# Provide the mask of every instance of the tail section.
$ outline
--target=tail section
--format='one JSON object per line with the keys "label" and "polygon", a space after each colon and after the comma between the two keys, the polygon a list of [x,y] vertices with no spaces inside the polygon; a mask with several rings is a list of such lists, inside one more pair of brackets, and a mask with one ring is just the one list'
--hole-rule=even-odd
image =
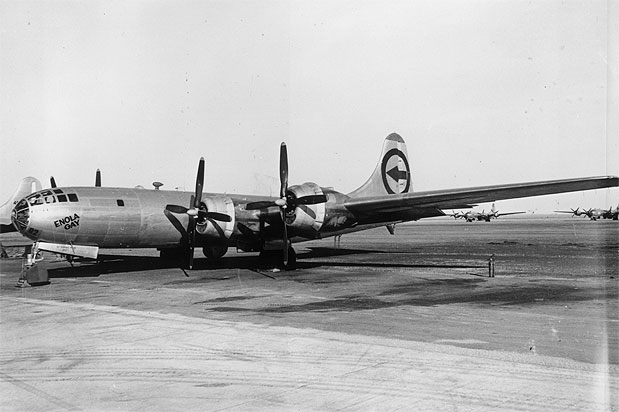
{"label": "tail section", "polygon": [[413,191],[412,184],[411,174],[405,141],[398,134],[392,133],[385,139],[380,159],[378,164],[369,179],[360,187],[347,195],[354,198],[378,196],[393,194],[409,193]]}
{"label": "tail section", "polygon": [[41,184],[39,180],[33,177],[25,177],[20,183],[14,195],[1,206],[0,207],[0,223],[2,226],[2,233],[9,231],[14,231],[11,221],[11,213],[16,203],[20,201],[23,198],[34,192],[41,190]]}

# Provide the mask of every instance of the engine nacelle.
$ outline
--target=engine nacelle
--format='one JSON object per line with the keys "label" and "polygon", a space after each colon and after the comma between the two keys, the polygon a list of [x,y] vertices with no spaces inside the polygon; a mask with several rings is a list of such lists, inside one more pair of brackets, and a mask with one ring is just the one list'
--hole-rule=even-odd
{"label": "engine nacelle", "polygon": [[301,185],[290,186],[287,193],[288,203],[296,206],[286,211],[286,224],[291,227],[303,232],[312,231],[318,232],[322,226],[324,221],[326,208],[326,203],[320,203],[307,205],[301,204],[296,204],[296,200],[305,196],[323,195],[322,188],[314,183],[308,182]]}
{"label": "engine nacelle", "polygon": [[206,219],[202,222],[198,222],[196,226],[196,231],[200,234],[218,239],[222,239],[220,232],[214,225],[214,224],[218,225],[225,238],[228,239],[233,232],[235,224],[235,213],[233,200],[227,197],[221,197],[203,197],[202,201],[208,212],[216,212],[230,216],[231,220],[230,222]]}

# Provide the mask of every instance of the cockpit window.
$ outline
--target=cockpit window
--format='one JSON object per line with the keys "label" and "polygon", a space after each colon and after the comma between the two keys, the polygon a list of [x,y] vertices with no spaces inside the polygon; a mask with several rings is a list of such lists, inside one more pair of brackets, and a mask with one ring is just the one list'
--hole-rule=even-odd
{"label": "cockpit window", "polygon": [[57,194],[61,194],[64,192],[60,189],[53,189],[53,192]]}
{"label": "cockpit window", "polygon": [[41,194],[34,194],[36,195],[32,195],[27,198],[28,203],[32,206],[39,205],[44,203],[43,196],[42,198]]}
{"label": "cockpit window", "polygon": [[31,195],[26,198],[27,202],[32,206],[40,205],[45,203],[66,202],[68,201],[73,202],[79,202],[78,198],[76,194],[57,194],[56,196],[49,190]]}

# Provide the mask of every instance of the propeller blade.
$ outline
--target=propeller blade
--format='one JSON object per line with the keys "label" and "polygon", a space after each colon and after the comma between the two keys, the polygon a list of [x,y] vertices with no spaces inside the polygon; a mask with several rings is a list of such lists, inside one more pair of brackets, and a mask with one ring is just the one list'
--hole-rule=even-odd
{"label": "propeller blade", "polygon": [[256,210],[265,209],[269,207],[276,206],[276,203],[272,201],[258,201],[256,202],[252,202],[247,204],[245,208],[247,210]]}
{"label": "propeller blade", "polygon": [[225,234],[223,230],[218,223],[216,223],[213,219],[207,218],[207,220],[211,223],[218,233],[221,238],[225,240],[226,239]]}
{"label": "propeller blade", "polygon": [[193,230],[191,240],[192,238],[191,244],[189,248],[189,258],[188,267],[189,269],[193,269],[194,253],[195,234],[195,230]]}
{"label": "propeller blade", "polygon": [[287,148],[285,142],[282,142],[280,148],[280,197],[283,202],[280,206],[280,210],[283,226],[283,257],[284,265],[288,266],[288,241],[287,226],[285,218],[287,206],[287,201],[286,197],[288,189],[288,163]]}
{"label": "propeller blade", "polygon": [[[187,228],[189,244],[188,247],[189,256],[188,267],[189,269],[193,269],[194,252],[195,238],[195,233],[196,221],[195,217],[190,215],[188,223],[188,228]],[[192,195],[190,200],[190,204],[195,204],[195,199],[193,195]]]}
{"label": "propeller blade", "polygon": [[315,204],[324,203],[328,200],[327,199],[326,195],[322,194],[323,195],[311,195],[303,196],[294,200],[295,205],[311,205]]}
{"label": "propeller blade", "polygon": [[228,215],[222,213],[214,212],[206,212],[206,219],[211,220],[213,220],[225,222],[231,222],[232,218]]}
{"label": "propeller blade", "polygon": [[194,208],[199,209],[201,203],[202,191],[204,180],[204,159],[205,158],[201,157],[199,163],[198,172],[196,180],[195,196],[192,204]]}
{"label": "propeller blade", "polygon": [[100,169],[98,169],[96,170],[95,183],[95,187],[101,187],[101,174]]}
{"label": "propeller blade", "polygon": [[174,205],[168,204],[164,209],[170,212],[179,214],[183,214],[188,212],[188,209],[182,206],[178,205]]}
{"label": "propeller blade", "polygon": [[313,219],[317,218],[316,217],[316,215],[314,211],[306,205],[302,204],[302,205],[297,206]]}
{"label": "propeller blade", "polygon": [[57,186],[55,180],[53,176],[50,176],[50,180],[51,188],[56,188]]}
{"label": "propeller blade", "polygon": [[280,208],[283,225],[283,261],[285,266],[289,265],[288,264],[288,241],[287,226],[285,220],[285,209],[282,208],[281,210]]}
{"label": "propeller blade", "polygon": [[164,214],[176,229],[178,230],[182,237],[182,242],[187,242],[187,236],[188,236],[187,232],[185,228],[177,218],[173,215],[171,211],[164,209]]}
{"label": "propeller blade", "polygon": [[286,145],[283,141],[280,147],[280,197],[283,198],[286,196],[288,185],[288,164],[287,149]]}
{"label": "propeller blade", "polygon": [[258,235],[251,229],[247,226],[240,222],[236,224],[239,230],[244,236],[253,239],[251,240],[256,240],[258,239]]}

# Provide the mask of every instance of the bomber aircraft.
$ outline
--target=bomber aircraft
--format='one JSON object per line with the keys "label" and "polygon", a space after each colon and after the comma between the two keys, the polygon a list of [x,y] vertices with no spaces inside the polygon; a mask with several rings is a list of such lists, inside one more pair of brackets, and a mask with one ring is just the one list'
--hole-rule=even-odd
{"label": "bomber aircraft", "polygon": [[208,259],[221,258],[230,247],[259,252],[261,258],[277,261],[280,267],[293,268],[296,261],[293,243],[339,235],[382,226],[392,227],[398,223],[445,215],[441,209],[470,208],[479,203],[498,200],[619,186],[619,177],[605,176],[417,192],[413,191],[410,166],[404,140],[394,132],[385,139],[378,164],[368,180],[357,189],[347,194],[310,182],[289,186],[289,172],[286,144],[282,143],[280,149],[280,189],[278,197],[203,193],[204,159],[200,158],[194,192],[102,187],[58,187],[38,191],[19,201],[12,212],[12,221],[16,229],[34,241],[37,249],[77,256],[96,258],[100,248],[157,248],[162,258],[178,258],[183,267],[193,268],[194,248],[200,247]]}
{"label": "bomber aircraft", "polygon": [[611,206],[607,212],[603,215],[604,219],[619,220],[619,204],[613,211]]}
{"label": "bomber aircraft", "polygon": [[595,221],[599,219],[605,219],[618,220],[619,216],[619,205],[614,211],[611,206],[608,210],[596,208],[595,209],[591,208],[587,210],[583,209],[582,211],[578,210],[581,208],[571,209],[571,211],[554,211],[557,213],[572,213],[572,217],[575,216],[587,216],[591,220]]}
{"label": "bomber aircraft", "polygon": [[499,211],[495,209],[495,206],[493,202],[490,213],[485,213],[485,209],[481,212],[475,211],[459,212],[449,215],[456,219],[463,218],[466,222],[483,221],[490,222],[492,218],[496,219],[501,216],[520,214],[527,213],[523,211],[513,212],[499,213]]}
{"label": "bomber aircraft", "polygon": [[571,213],[572,215],[571,217],[584,215],[583,214],[585,213],[582,211],[580,211],[580,207],[575,208],[577,209],[572,209],[569,211],[555,211],[555,213]]}

